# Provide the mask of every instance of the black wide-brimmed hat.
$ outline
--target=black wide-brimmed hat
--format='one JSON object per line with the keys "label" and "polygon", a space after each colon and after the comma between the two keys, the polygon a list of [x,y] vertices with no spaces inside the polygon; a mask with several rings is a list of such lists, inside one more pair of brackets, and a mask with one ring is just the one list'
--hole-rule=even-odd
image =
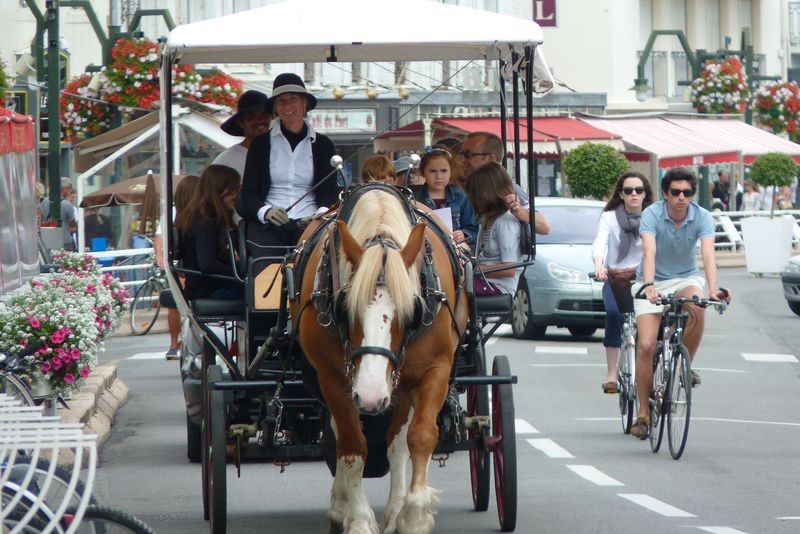
{"label": "black wide-brimmed hat", "polygon": [[245,134],[242,128],[238,123],[238,119],[248,112],[261,111],[266,111],[271,114],[271,107],[265,108],[268,101],[266,94],[256,90],[248,90],[241,95],[237,103],[237,112],[224,122],[220,127],[222,130],[230,135],[243,137]]}
{"label": "black wide-brimmed hat", "polygon": [[303,81],[299,76],[293,73],[281,73],[274,80],[272,94],[268,100],[266,105],[269,112],[273,113],[274,101],[277,96],[287,93],[295,93],[304,95],[308,99],[309,105],[309,111],[315,108],[317,104],[317,98],[307,90]]}

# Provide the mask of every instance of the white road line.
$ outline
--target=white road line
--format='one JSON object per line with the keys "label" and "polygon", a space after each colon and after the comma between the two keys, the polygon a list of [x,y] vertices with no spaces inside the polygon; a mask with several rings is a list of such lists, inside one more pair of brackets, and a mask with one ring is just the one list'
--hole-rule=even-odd
{"label": "white road line", "polygon": [[[800,423],[769,421],[743,420],[709,417],[692,417],[690,421],[694,422],[701,421],[722,422],[746,424],[756,424],[782,426],[800,427]],[[575,418],[576,421],[619,421],[619,416],[616,417],[583,417]]]}
{"label": "white road line", "polygon": [[624,484],[617,480],[607,475],[594,467],[590,465],[567,465],[568,468],[583,478],[599,486],[624,486]]}
{"label": "white road line", "polygon": [[535,448],[541,451],[549,457],[552,458],[574,458],[573,455],[558,445],[552,439],[527,439],[527,442]]}
{"label": "white road line", "polygon": [[147,353],[138,353],[134,355],[127,358],[127,360],[146,360],[165,359],[165,352],[149,352]]}
{"label": "white road line", "polygon": [[740,373],[748,373],[751,371],[739,369],[712,368],[704,367],[698,367],[692,366],[692,370],[705,371],[717,372]]}
{"label": "white road line", "polygon": [[757,362],[783,362],[798,363],[797,359],[794,355],[790,354],[762,353],[740,353],[745,360]]}
{"label": "white road line", "polygon": [[655,512],[667,517],[695,517],[697,516],[672,506],[664,502],[645,494],[621,494],[616,494],[636,504]]}
{"label": "white road line", "polygon": [[539,431],[524,419],[515,419],[515,429],[517,435],[522,434],[539,434]]}
{"label": "white road line", "polygon": [[585,347],[573,347],[551,346],[544,346],[538,345],[534,348],[536,353],[563,354],[577,354],[584,355],[588,354],[588,349]]}
{"label": "white road line", "polygon": [[786,516],[782,517],[778,517],[775,519],[780,520],[800,520],[800,516]]}
{"label": "white road line", "polygon": [[541,363],[537,364],[528,364],[529,366],[536,367],[606,367],[606,363]]}
{"label": "white road line", "polygon": [[492,345],[497,342],[497,338],[493,336],[494,337],[489,338],[485,343],[485,345]]}
{"label": "white road line", "polygon": [[697,528],[704,531],[709,532],[713,534],[746,534],[745,532],[730,527],[718,526],[698,526]]}
{"label": "white road line", "polygon": [[500,334],[505,335],[512,334],[512,329],[511,325],[505,324],[497,328],[497,329],[494,334]]}

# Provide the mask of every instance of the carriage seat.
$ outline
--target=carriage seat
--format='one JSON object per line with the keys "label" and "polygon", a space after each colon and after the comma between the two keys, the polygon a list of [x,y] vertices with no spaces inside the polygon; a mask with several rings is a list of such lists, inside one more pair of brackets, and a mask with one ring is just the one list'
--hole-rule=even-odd
{"label": "carriage seat", "polygon": [[509,294],[500,294],[502,295],[482,296],[476,296],[475,298],[478,315],[484,316],[489,315],[500,315],[507,314],[511,311],[513,304],[513,295]]}
{"label": "carriage seat", "polygon": [[[216,299],[201,298],[189,301],[190,306],[195,316],[199,322],[230,321],[244,321],[245,305],[244,300]],[[159,296],[159,301],[162,307],[174,309],[178,308],[173,294],[170,289],[164,289]]]}

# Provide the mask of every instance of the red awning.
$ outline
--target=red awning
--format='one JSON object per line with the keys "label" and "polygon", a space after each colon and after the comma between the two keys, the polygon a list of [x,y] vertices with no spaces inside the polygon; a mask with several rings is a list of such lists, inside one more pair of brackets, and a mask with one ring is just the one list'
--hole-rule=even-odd
{"label": "red awning", "polygon": [[690,129],[675,123],[665,117],[651,117],[621,118],[582,118],[582,120],[593,126],[618,134],[625,140],[627,158],[635,161],[641,158],[632,154],[638,153],[657,158],[659,168],[727,163],[735,163],[739,161],[740,148],[732,141],[703,136]]}
{"label": "red awning", "polygon": [[[592,142],[608,144],[620,150],[624,148],[621,137],[615,134],[599,129],[579,120],[568,117],[535,117],[533,121],[534,135],[533,140],[536,157],[558,158],[562,154],[585,142]],[[484,118],[436,118],[431,120],[431,138],[433,144],[448,137],[460,137],[473,132],[486,131],[501,136],[501,118]],[[383,151],[414,150],[423,150],[424,123],[420,120],[393,131],[387,132],[377,137],[375,143],[376,150]],[[514,121],[506,120],[508,151],[513,153],[514,131]],[[524,152],[527,148],[527,121],[523,119],[520,122],[520,142]]]}

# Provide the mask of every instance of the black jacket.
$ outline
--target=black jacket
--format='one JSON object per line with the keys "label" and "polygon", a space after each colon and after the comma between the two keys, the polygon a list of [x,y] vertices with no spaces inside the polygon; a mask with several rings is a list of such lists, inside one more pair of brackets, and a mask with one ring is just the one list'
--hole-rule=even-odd
{"label": "black jacket", "polygon": [[[189,231],[182,234],[180,243],[182,263],[183,268],[210,274],[224,275],[233,277],[234,274],[228,250],[221,252],[217,250],[220,230],[214,221],[198,214],[193,222]],[[190,300],[207,296],[225,282],[224,280],[186,273],[185,297]]]}
{"label": "black jacket", "polygon": [[[270,190],[271,178],[269,171],[270,163],[270,131],[254,139],[248,150],[241,192],[237,201],[237,210],[242,217],[251,221],[264,222],[258,218],[258,211],[262,208]],[[330,159],[335,153],[335,147],[333,143],[327,136],[317,133],[312,146],[312,151],[314,174],[312,187],[316,186],[324,178],[329,175],[325,182],[311,193],[315,198],[317,206],[332,206],[338,199],[340,188],[337,183],[337,178],[330,164]]]}

